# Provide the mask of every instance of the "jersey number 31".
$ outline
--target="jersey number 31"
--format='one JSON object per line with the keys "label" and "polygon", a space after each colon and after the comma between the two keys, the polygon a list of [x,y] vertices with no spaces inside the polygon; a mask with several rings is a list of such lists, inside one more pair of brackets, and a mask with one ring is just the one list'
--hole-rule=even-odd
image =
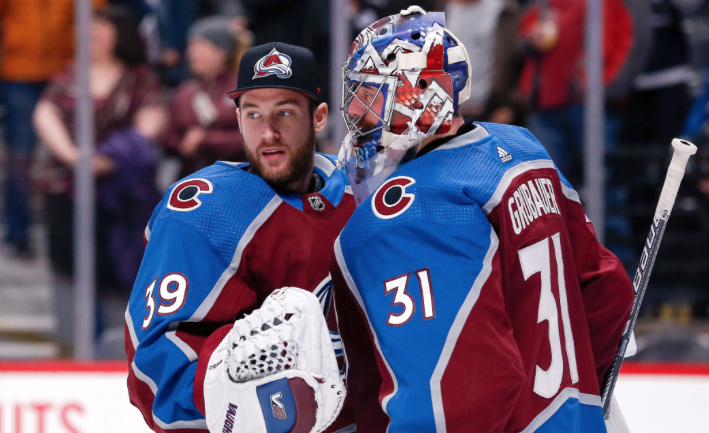
{"label": "jersey number 31", "polygon": [[550,238],[554,246],[555,257],[558,277],[558,289],[561,312],[561,320],[564,328],[565,346],[572,383],[577,383],[579,379],[575,353],[575,348],[570,320],[564,275],[564,266],[561,254],[560,233],[556,234],[518,251],[525,282],[537,273],[541,273],[541,292],[538,311],[537,323],[547,320],[551,355],[551,363],[548,370],[544,370],[537,365],[533,392],[545,398],[553,398],[557,393],[561,385],[563,374],[563,361],[557,304],[552,291],[551,274],[551,262],[552,258],[549,245]]}

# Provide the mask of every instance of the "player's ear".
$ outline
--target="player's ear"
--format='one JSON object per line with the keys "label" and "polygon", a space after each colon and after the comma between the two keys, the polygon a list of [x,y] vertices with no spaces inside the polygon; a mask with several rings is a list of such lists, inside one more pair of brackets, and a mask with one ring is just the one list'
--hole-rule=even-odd
{"label": "player's ear", "polygon": [[326,103],[322,103],[317,106],[313,113],[313,121],[314,131],[317,133],[321,132],[324,129],[327,122],[327,118],[329,110],[328,111],[328,106]]}
{"label": "player's ear", "polygon": [[238,106],[237,106],[235,111],[236,111],[237,120],[238,122],[239,130],[242,131],[241,116],[240,110]]}

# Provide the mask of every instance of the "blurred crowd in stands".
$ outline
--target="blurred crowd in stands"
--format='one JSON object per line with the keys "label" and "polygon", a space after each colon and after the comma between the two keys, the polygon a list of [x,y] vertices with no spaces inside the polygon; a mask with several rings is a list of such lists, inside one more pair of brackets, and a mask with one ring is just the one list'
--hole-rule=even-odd
{"label": "blurred crowd in stands", "polygon": [[[330,0],[93,0],[90,88],[94,103],[95,141],[97,277],[99,296],[109,293],[127,299],[142,257],[144,226],[164,190],[175,180],[220,160],[244,160],[244,155],[233,102],[224,95],[236,86],[236,69],[241,54],[251,46],[275,40],[311,48],[320,66],[325,102],[341,89],[330,89]],[[606,99],[607,199],[606,242],[632,273],[646,235],[664,174],[671,137],[692,139],[701,148],[682,191],[653,276],[655,285],[668,288],[649,295],[647,315],[709,317],[709,69],[709,13],[706,0],[603,0],[603,52]],[[47,226],[50,261],[56,278],[70,281],[73,268],[73,168],[77,160],[74,132],[76,101],[73,58],[74,0],[0,0],[0,101],[2,105],[3,245],[3,256],[31,260],[39,253],[31,235],[31,225],[41,222]],[[465,118],[526,126],[543,142],[565,176],[583,193],[583,103],[586,86],[584,36],[586,2],[579,0],[416,0],[425,10],[445,10],[448,27],[466,47],[472,62],[472,96],[460,109]],[[347,11],[352,39],[366,25],[409,6],[410,0],[350,0]],[[318,137],[320,148],[333,152],[342,139],[329,134]]]}

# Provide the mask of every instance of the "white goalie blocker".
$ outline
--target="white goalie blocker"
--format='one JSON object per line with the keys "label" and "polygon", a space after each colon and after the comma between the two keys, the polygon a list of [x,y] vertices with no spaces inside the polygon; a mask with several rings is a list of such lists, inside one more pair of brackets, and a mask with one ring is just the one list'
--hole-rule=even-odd
{"label": "white goalie blocker", "polygon": [[292,287],[275,290],[267,297],[260,309],[238,321],[211,356],[204,384],[206,420],[210,433],[318,433],[324,431],[336,418],[342,407],[346,392],[338,367],[329,331],[318,299],[310,292]]}

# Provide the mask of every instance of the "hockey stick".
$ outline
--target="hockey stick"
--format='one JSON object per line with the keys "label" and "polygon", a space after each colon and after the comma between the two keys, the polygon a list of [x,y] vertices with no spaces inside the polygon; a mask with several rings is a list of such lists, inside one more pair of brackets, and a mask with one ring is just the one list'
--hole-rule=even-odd
{"label": "hockey stick", "polygon": [[677,193],[686,168],[689,157],[697,152],[697,147],[691,143],[681,139],[673,139],[672,144],[674,151],[654,216],[652,225],[641,255],[639,264],[633,282],[635,296],[627,326],[620,342],[619,347],[612,364],[607,374],[602,393],[603,416],[608,417],[611,397],[613,393],[629,341],[637,319],[641,302],[645,293],[664,231],[676,198]]}

